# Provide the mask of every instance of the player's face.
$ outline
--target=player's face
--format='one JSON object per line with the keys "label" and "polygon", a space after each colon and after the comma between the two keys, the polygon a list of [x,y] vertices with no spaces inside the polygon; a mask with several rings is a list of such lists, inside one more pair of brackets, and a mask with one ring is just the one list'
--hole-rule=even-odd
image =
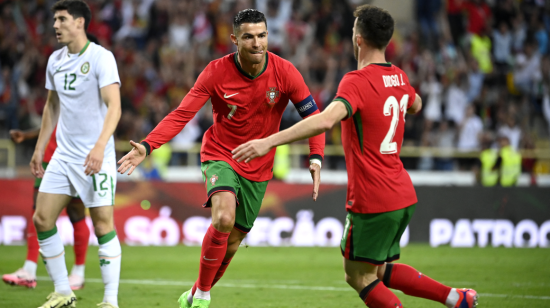
{"label": "player's face", "polygon": [[261,22],[262,23],[247,23],[241,24],[239,29],[235,35],[232,35],[233,42],[237,45],[239,54],[242,60],[250,63],[251,64],[258,64],[262,62],[267,51],[268,41],[268,33],[265,23]]}
{"label": "player's face", "polygon": [[77,36],[78,32],[83,29],[83,24],[84,18],[81,17],[76,19],[65,10],[55,12],[54,17],[54,28],[58,42],[65,45],[70,43]]}

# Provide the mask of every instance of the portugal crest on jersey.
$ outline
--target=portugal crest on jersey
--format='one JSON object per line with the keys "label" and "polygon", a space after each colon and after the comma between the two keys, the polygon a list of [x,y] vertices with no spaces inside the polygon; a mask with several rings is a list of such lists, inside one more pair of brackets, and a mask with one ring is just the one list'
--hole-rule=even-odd
{"label": "portugal crest on jersey", "polygon": [[218,179],[218,177],[215,173],[210,179],[211,185],[212,183],[213,187]]}
{"label": "portugal crest on jersey", "polygon": [[267,97],[269,101],[267,102],[270,104],[274,104],[276,103],[275,99],[279,97],[279,91],[276,90],[276,87],[270,87],[268,91],[266,93],[266,97]]}
{"label": "portugal crest on jersey", "polygon": [[83,74],[87,74],[89,72],[90,68],[90,66],[89,62],[85,62],[81,67],[81,71]]}

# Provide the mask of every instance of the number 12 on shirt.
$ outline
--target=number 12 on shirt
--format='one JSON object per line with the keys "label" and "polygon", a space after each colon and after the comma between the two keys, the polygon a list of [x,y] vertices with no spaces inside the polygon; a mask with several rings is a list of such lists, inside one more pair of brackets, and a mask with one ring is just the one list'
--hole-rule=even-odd
{"label": "number 12 on shirt", "polygon": [[381,154],[390,154],[397,153],[397,143],[393,141],[399,120],[399,111],[403,112],[403,119],[405,120],[406,111],[407,105],[409,99],[409,95],[405,94],[398,103],[396,97],[392,96],[388,97],[385,103],[383,108],[383,112],[385,116],[392,116],[392,120],[388,131],[380,146],[380,150]]}

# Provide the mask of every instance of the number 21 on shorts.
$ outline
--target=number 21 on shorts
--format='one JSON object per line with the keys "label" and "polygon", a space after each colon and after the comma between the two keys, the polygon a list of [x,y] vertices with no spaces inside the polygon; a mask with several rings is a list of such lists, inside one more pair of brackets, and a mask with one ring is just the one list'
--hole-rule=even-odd
{"label": "number 21 on shorts", "polygon": [[385,116],[392,116],[391,124],[387,133],[380,146],[380,150],[381,154],[390,154],[397,153],[397,143],[393,141],[398,124],[399,120],[400,109],[403,114],[403,119],[405,119],[407,104],[409,99],[409,95],[405,94],[398,103],[396,97],[392,96],[388,97],[385,103],[383,108],[383,112]]}

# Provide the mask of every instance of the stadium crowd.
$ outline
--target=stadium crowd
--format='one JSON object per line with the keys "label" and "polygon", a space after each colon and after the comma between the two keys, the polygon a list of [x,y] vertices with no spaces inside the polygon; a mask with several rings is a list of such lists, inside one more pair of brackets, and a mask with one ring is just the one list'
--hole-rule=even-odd
{"label": "stadium crowd", "polygon": [[[404,145],[455,148],[463,152],[476,151],[495,145],[496,136],[506,136],[515,149],[549,148],[550,98],[550,2],[542,0],[415,0],[415,20],[407,23],[398,22],[395,35],[387,49],[387,59],[404,70],[425,103],[420,115],[407,117]],[[251,7],[266,13],[269,36],[269,50],[292,62],[302,74],[320,108],[330,103],[344,74],[356,68],[351,37],[354,18],[352,9],[365,1],[245,0],[98,0],[89,2],[94,17],[87,31],[96,37],[101,45],[114,52],[122,84],[121,91],[123,114],[115,134],[117,140],[141,140],[172,110],[176,108],[208,62],[237,50],[228,37],[232,32],[232,19],[236,12]],[[52,27],[51,0],[0,1],[0,138],[8,138],[9,129],[26,129],[39,127],[46,97],[45,72],[48,56],[58,47]],[[201,140],[203,133],[212,123],[211,107],[207,104],[171,143],[173,147],[184,149]],[[426,170],[452,170],[472,168],[472,161],[422,156],[418,158],[404,160],[406,168]],[[302,118],[291,106],[284,115],[281,128],[286,128]],[[339,126],[327,133],[327,144],[341,144]],[[30,157],[34,145],[30,142],[22,146],[23,157]],[[342,168],[343,159],[328,160],[329,168]],[[524,160],[524,170],[530,172],[535,167],[533,161]],[[174,154],[172,164],[186,163]]]}

